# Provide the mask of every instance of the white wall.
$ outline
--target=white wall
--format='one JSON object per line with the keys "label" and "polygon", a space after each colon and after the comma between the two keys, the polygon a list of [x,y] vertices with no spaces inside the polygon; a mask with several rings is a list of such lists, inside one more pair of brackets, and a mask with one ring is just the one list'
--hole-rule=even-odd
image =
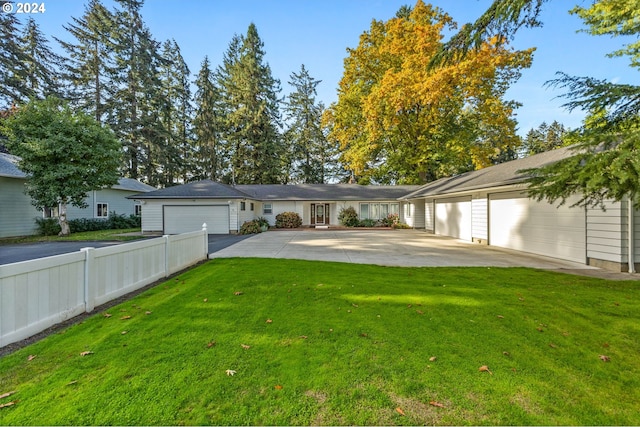
{"label": "white wall", "polygon": [[[204,200],[192,199],[162,199],[158,200],[144,200],[142,206],[142,232],[161,232],[163,229],[163,211],[162,206],[189,205],[197,205],[199,206],[229,204],[229,229],[232,233],[238,231],[243,222],[244,218],[254,219],[250,211],[250,200],[246,200],[247,206],[247,210],[240,216],[240,205],[238,200],[218,199],[208,199]],[[258,202],[254,202],[255,209],[254,213],[256,217],[261,215],[261,207]]]}
{"label": "white wall", "polygon": [[472,198],[472,239],[482,240],[486,242],[488,239],[488,197],[486,193],[475,193]]}
{"label": "white wall", "polygon": [[605,202],[605,211],[599,208],[587,208],[587,257],[591,258],[619,263],[626,263],[628,259],[627,240],[627,201],[622,201],[621,203]]}

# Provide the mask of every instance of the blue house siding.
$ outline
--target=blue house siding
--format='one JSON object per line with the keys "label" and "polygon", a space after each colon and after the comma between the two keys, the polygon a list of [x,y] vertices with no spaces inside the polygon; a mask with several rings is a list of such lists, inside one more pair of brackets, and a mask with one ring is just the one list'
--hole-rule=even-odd
{"label": "blue house siding", "polygon": [[24,179],[4,177],[0,177],[0,237],[10,237],[35,234],[36,228],[35,218],[42,217],[42,212],[38,210],[31,204],[30,199],[24,192]]}

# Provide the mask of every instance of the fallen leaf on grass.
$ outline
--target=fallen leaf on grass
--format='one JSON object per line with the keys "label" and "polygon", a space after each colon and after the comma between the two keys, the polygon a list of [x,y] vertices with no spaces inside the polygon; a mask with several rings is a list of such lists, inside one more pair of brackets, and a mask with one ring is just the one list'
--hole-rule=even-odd
{"label": "fallen leaf on grass", "polygon": [[416,310],[417,313],[421,315],[424,315],[424,312],[420,310]]}
{"label": "fallen leaf on grass", "polygon": [[430,360],[428,361],[433,362],[437,360],[437,357],[435,356],[433,356],[428,359]]}
{"label": "fallen leaf on grass", "polygon": [[441,403],[436,401],[430,401],[429,404],[433,406],[443,408],[445,407],[444,404]]}
{"label": "fallen leaf on grass", "polygon": [[236,372],[237,371],[228,369],[225,371],[227,376],[232,376],[236,374]]}
{"label": "fallen leaf on grass", "polygon": [[16,393],[16,391],[10,391],[12,392],[7,392],[1,395],[0,394],[0,399],[3,399],[12,395]]}
{"label": "fallen leaf on grass", "polygon": [[600,355],[599,358],[604,362],[608,362],[610,361],[610,357],[605,355]]}
{"label": "fallen leaf on grass", "polygon": [[126,331],[123,331],[122,330],[121,335],[124,335],[128,333],[128,331],[124,330]]}
{"label": "fallen leaf on grass", "polygon": [[241,344],[241,347],[244,349],[249,349],[251,346],[243,344]]}
{"label": "fallen leaf on grass", "polygon": [[352,306],[356,308],[358,308],[358,305],[354,303],[352,303]]}
{"label": "fallen leaf on grass", "polygon": [[497,315],[498,318],[503,319],[504,319],[504,316],[502,315]]}
{"label": "fallen leaf on grass", "polygon": [[37,356],[35,355],[29,355],[27,359],[29,361],[30,361],[34,360]]}
{"label": "fallen leaf on grass", "polygon": [[85,356],[90,355],[95,353],[91,351],[83,351],[85,352],[81,352],[80,355],[81,356]]}
{"label": "fallen leaf on grass", "polygon": [[279,390],[283,389],[283,386],[282,385],[276,385],[273,387],[277,390]]}
{"label": "fallen leaf on grass", "polygon": [[152,314],[152,312],[150,311],[146,311],[145,314],[148,315]]}
{"label": "fallen leaf on grass", "polygon": [[74,385],[78,383],[78,380],[74,380],[70,382],[65,385],[68,386]]}
{"label": "fallen leaf on grass", "polygon": [[480,373],[481,372],[487,372],[491,374],[492,376],[492,373],[487,365],[484,365],[479,368]]}
{"label": "fallen leaf on grass", "polygon": [[210,348],[216,345],[216,341],[212,341],[208,343],[207,346],[209,348]]}
{"label": "fallen leaf on grass", "polygon": [[4,404],[0,404],[0,409],[11,406],[15,405],[18,402],[16,401],[12,401]]}
{"label": "fallen leaf on grass", "polygon": [[234,295],[239,296],[239,295],[243,295],[243,292],[239,291],[234,292]]}
{"label": "fallen leaf on grass", "polygon": [[306,339],[309,337],[305,335],[302,335],[298,338],[302,339]]}
{"label": "fallen leaf on grass", "polygon": [[267,318],[266,323],[272,323],[273,322],[272,319],[268,319]]}
{"label": "fallen leaf on grass", "polygon": [[403,410],[399,407],[395,408],[395,411],[401,415],[404,416],[406,415]]}
{"label": "fallen leaf on grass", "polygon": [[208,302],[208,298],[204,298],[203,302]]}
{"label": "fallen leaf on grass", "polygon": [[103,317],[107,318],[112,317],[112,315],[108,313],[104,313],[103,316]]}
{"label": "fallen leaf on grass", "polygon": [[556,347],[558,346],[553,343],[549,343],[549,347],[554,348],[558,348]]}
{"label": "fallen leaf on grass", "polygon": [[126,320],[131,319],[131,316],[130,315],[126,315],[122,317],[121,316],[120,320]]}

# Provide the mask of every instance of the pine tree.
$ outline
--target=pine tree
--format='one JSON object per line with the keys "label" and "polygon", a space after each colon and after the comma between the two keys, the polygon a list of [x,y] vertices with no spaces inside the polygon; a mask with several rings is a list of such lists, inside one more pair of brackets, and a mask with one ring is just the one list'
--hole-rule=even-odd
{"label": "pine tree", "polygon": [[62,95],[59,89],[61,81],[59,72],[59,68],[63,61],[63,58],[55,53],[48,45],[48,41],[41,32],[35,20],[30,17],[27,21],[20,41],[25,54],[25,62],[23,63],[26,73],[26,80],[25,84],[29,97],[33,97],[41,99],[51,96],[59,97]]}
{"label": "pine tree", "polygon": [[195,82],[196,90],[194,98],[195,112],[193,123],[193,130],[196,148],[196,163],[194,179],[208,179],[219,182],[225,173],[227,162],[226,149],[221,136],[222,116],[222,108],[219,90],[215,85],[208,57],[204,58],[200,71]]}
{"label": "pine tree", "polygon": [[[26,87],[27,71],[23,65],[26,59],[26,55],[23,49],[20,41],[19,28],[19,22],[15,14],[0,13],[0,80],[2,83],[0,86],[0,108],[7,108],[28,98],[28,92]],[[5,1],[0,1],[3,5]]]}
{"label": "pine tree", "polygon": [[331,156],[328,150],[328,143],[321,126],[321,121],[323,110],[323,104],[315,102],[317,94],[316,87],[322,81],[312,78],[303,64],[299,73],[291,73],[289,84],[293,86],[295,90],[288,96],[284,106],[285,119],[289,124],[285,137],[289,153],[290,173],[291,182],[302,183],[325,183],[329,174],[328,167]]}
{"label": "pine tree", "polygon": [[550,126],[545,121],[536,129],[531,129],[527,134],[523,142],[523,155],[527,156],[548,151],[567,145],[567,143],[564,139],[564,137],[568,132],[562,124],[554,120]]}
{"label": "pine tree", "polygon": [[66,96],[74,106],[78,107],[90,114],[100,123],[105,122],[106,114],[113,96],[114,85],[113,78],[114,69],[113,58],[113,52],[114,46],[111,34],[115,24],[113,14],[106,9],[99,0],[90,0],[85,9],[84,15],[80,18],[72,18],[72,22],[64,27],[75,41],[64,41],[54,37],[67,53],[62,69],[62,78],[66,81],[68,88]]}
{"label": "pine tree", "polygon": [[226,180],[239,184],[260,184],[279,183],[284,181],[283,143],[279,132],[280,124],[279,102],[280,82],[272,77],[270,66],[264,63],[263,43],[259,37],[255,24],[250,24],[246,35],[242,37],[234,36],[224,59],[223,65],[218,69],[217,80],[222,90],[223,103],[226,116],[223,135],[230,147],[231,176]]}

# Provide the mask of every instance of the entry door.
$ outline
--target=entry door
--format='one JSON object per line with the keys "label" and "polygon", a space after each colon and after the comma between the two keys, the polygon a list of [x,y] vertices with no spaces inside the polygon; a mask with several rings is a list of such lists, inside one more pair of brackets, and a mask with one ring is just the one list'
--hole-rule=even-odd
{"label": "entry door", "polygon": [[311,207],[312,225],[329,225],[329,204],[312,204]]}

